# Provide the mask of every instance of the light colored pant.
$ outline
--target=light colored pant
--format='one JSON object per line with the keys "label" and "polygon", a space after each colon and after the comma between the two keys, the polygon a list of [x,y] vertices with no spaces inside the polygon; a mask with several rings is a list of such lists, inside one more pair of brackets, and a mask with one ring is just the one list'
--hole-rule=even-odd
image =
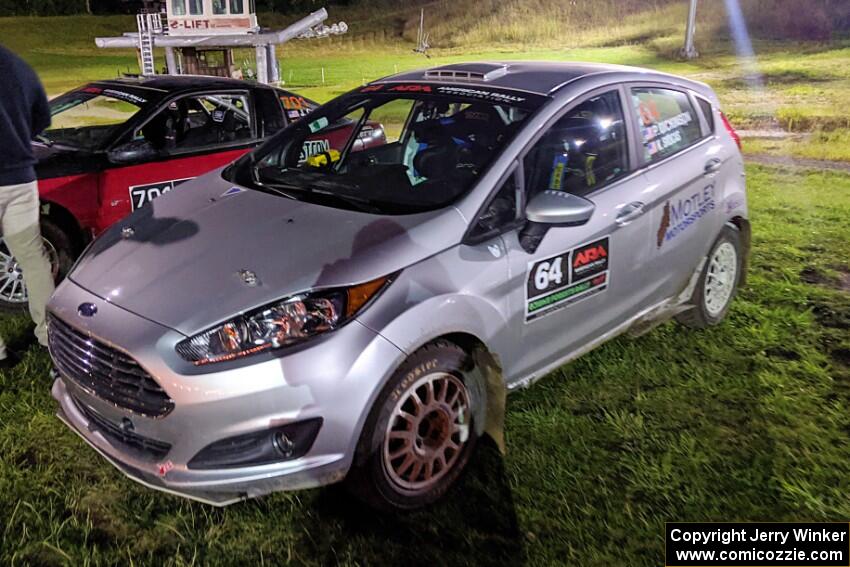
{"label": "light colored pant", "polygon": [[[46,309],[47,303],[55,288],[49,261],[44,249],[39,223],[40,205],[36,181],[24,184],[0,186],[0,225],[5,242],[23,273],[29,297],[29,311],[36,326],[35,334],[40,344],[47,346]],[[0,337],[0,359],[6,358],[6,346]]]}

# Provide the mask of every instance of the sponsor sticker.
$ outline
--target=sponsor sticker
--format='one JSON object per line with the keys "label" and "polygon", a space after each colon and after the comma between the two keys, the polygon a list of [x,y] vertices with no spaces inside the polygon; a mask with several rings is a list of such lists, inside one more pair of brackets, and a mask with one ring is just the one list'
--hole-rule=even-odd
{"label": "sponsor sticker", "polygon": [[328,139],[320,139],[318,140],[306,140],[303,142],[299,157],[299,163],[303,162],[310,156],[326,152],[330,150],[330,144]]}
{"label": "sponsor sticker", "polygon": [[661,248],[665,242],[672,240],[682,233],[704,216],[715,209],[715,187],[713,183],[701,190],[673,201],[668,200],[664,206],[661,220],[657,233],[657,247]]}
{"label": "sponsor sticker", "polygon": [[134,186],[130,186],[129,189],[131,204],[131,210],[137,210],[154,199],[170,191],[181,184],[194,178],[185,178],[183,179],[163,181],[155,183]]}
{"label": "sponsor sticker", "polygon": [[442,86],[435,89],[441,94],[458,96],[494,102],[513,103],[518,103],[526,100],[526,98],[511,94],[480,89],[464,87]]}
{"label": "sponsor sticker", "polygon": [[607,236],[544,259],[529,263],[526,286],[526,306],[525,321],[530,322],[545,315],[603,291],[609,286],[609,237]]}
{"label": "sponsor sticker", "polygon": [[101,93],[102,95],[121,100],[141,106],[146,102],[146,99],[137,95],[123,91],[112,89],[103,89]]}
{"label": "sponsor sticker", "polygon": [[233,186],[223,193],[222,192],[221,197],[224,197],[232,195],[243,192],[246,190],[242,188],[237,186]]}

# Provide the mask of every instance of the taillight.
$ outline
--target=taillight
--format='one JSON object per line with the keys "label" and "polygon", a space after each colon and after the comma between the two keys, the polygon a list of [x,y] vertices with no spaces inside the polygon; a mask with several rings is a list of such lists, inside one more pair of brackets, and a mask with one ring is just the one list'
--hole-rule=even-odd
{"label": "taillight", "polygon": [[720,115],[725,128],[729,134],[733,139],[737,145],[740,151],[742,148],[741,138],[729,121],[725,115],[721,110]]}

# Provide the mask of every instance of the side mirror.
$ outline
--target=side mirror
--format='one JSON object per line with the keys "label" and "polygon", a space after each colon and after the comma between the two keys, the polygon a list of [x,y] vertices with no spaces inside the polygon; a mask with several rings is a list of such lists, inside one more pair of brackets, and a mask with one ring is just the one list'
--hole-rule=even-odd
{"label": "side mirror", "polygon": [[114,148],[107,153],[107,158],[111,163],[120,165],[127,164],[134,164],[152,160],[159,156],[159,152],[148,142],[144,140],[137,140],[120,145]]}
{"label": "side mirror", "polygon": [[532,198],[526,207],[526,214],[527,222],[519,234],[520,245],[529,253],[534,253],[551,226],[579,226],[588,222],[594,213],[595,206],[591,201],[575,195],[561,191],[546,190]]}

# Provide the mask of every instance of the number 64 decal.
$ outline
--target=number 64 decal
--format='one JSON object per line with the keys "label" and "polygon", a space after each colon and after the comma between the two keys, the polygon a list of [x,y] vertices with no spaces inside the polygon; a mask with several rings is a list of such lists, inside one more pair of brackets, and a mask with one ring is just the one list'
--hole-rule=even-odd
{"label": "number 64 decal", "polygon": [[609,282],[609,238],[607,236],[552,256],[529,263],[526,286],[526,322],[532,321],[556,310],[606,290]]}
{"label": "number 64 decal", "polygon": [[543,261],[537,264],[534,275],[534,282],[536,290],[547,290],[552,284],[559,285],[563,282],[563,275],[562,265],[563,257],[559,256],[551,262]]}

